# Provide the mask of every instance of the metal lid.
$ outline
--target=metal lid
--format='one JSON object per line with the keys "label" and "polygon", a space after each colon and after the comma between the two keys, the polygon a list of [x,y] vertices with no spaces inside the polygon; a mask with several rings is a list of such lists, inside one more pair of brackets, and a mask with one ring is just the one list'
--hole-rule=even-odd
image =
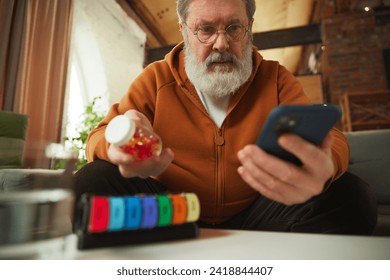
{"label": "metal lid", "polygon": [[72,192],[68,190],[57,188],[59,189],[45,190],[38,190],[20,191],[16,191],[2,192],[0,196],[0,206],[3,206],[7,204],[24,204],[33,203],[31,204],[40,203],[53,203],[65,200],[73,197]]}

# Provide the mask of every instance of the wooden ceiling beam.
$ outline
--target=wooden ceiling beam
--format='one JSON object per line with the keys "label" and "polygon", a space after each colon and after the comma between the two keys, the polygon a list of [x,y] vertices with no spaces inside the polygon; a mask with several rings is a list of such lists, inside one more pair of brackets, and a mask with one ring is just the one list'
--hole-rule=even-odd
{"label": "wooden ceiling beam", "polygon": [[262,32],[253,34],[254,45],[260,50],[277,48],[293,46],[304,45],[318,43],[322,43],[322,39],[321,24],[312,24],[310,25],[290,28],[266,32]]}
{"label": "wooden ceiling beam", "polygon": [[[261,32],[253,34],[253,42],[256,47],[260,50],[293,46],[313,44],[320,43],[322,42],[322,33],[321,24],[312,24],[304,26],[285,29],[272,31],[268,32]],[[157,48],[151,48],[147,49],[146,65],[154,61],[158,60],[163,59],[166,54],[175,46],[172,45],[168,45]]]}

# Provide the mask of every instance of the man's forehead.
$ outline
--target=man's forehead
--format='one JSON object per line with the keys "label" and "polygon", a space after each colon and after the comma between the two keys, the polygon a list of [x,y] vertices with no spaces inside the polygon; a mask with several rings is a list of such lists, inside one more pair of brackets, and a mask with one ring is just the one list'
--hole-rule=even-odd
{"label": "man's forehead", "polygon": [[191,0],[189,7],[188,20],[211,24],[220,22],[222,21],[228,23],[240,22],[246,19],[246,9],[245,4],[243,0],[216,0],[212,1],[208,0]]}

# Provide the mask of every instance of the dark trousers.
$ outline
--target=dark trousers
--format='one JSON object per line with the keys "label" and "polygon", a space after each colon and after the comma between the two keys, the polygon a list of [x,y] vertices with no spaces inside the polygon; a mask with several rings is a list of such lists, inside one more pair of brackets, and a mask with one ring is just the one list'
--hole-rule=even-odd
{"label": "dark trousers", "polygon": [[[365,235],[371,235],[376,224],[377,214],[376,200],[369,185],[356,176],[347,172],[332,184],[327,191],[315,197],[304,203],[291,206],[287,206],[268,199],[260,195],[252,204],[229,220],[221,224],[211,225],[199,222],[200,227],[232,229],[276,231],[293,232],[322,233]],[[98,160],[88,164],[75,174],[75,190],[76,202],[83,193],[111,196],[120,195],[133,195],[139,193],[162,193],[168,190],[159,182],[151,178],[146,179],[136,178],[125,178],[120,175],[117,166],[105,161]]]}

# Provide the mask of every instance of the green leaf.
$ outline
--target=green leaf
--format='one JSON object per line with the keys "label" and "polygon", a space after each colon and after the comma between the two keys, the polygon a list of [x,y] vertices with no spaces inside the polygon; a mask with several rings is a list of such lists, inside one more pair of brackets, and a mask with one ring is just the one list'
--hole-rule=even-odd
{"label": "green leaf", "polygon": [[[102,97],[95,97],[92,102],[87,105],[84,112],[80,117],[80,122],[76,130],[76,136],[72,137],[64,136],[64,142],[69,145],[71,149],[77,152],[79,156],[75,169],[78,170],[82,168],[87,162],[85,155],[85,151],[87,139],[89,134],[99,123],[105,116],[105,113],[98,111],[96,107],[97,105],[97,101]],[[65,162],[58,162],[54,168],[63,168]]]}

